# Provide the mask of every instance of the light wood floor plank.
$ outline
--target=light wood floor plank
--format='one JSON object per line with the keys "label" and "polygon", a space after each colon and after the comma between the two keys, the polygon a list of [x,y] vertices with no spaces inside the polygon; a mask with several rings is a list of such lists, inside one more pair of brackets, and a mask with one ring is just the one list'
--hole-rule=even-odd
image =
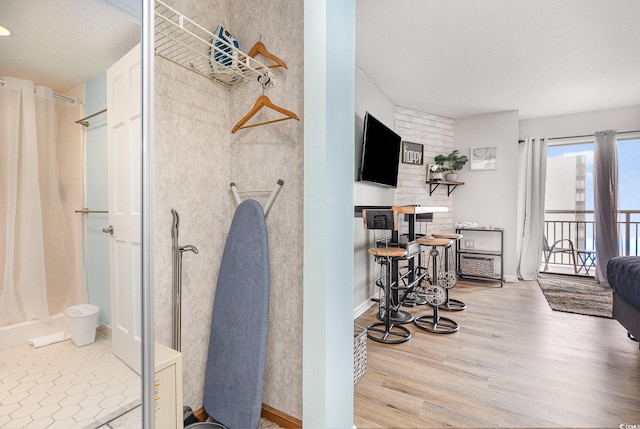
{"label": "light wood floor plank", "polygon": [[[640,426],[640,352],[638,344],[627,339],[625,330],[616,320],[551,311],[536,282],[507,283],[504,288],[481,282],[461,281],[451,292],[452,297],[464,301],[469,308],[461,312],[441,312],[442,316],[456,320],[461,326],[460,331],[449,336],[426,333],[409,323],[412,337],[406,344],[386,345],[367,340],[367,372],[355,387],[355,425],[359,428],[426,428],[441,427],[474,428],[505,427],[515,428],[596,427],[618,428],[622,424]],[[373,307],[355,321],[362,327],[374,322],[377,307]],[[422,306],[407,310],[415,315],[430,314],[430,308]]]}

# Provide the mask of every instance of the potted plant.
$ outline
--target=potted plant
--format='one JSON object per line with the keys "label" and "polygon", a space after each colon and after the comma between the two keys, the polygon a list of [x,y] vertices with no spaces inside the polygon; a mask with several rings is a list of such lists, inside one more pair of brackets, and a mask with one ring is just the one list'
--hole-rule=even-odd
{"label": "potted plant", "polygon": [[429,168],[430,168],[431,180],[442,180],[444,171],[440,165],[436,164],[431,164]]}
{"label": "potted plant", "polygon": [[459,155],[459,150],[455,149],[449,155],[439,154],[434,158],[435,164],[439,166],[442,171],[446,173],[446,181],[456,181],[458,176],[456,172],[462,169],[468,161],[468,157],[464,155]]}

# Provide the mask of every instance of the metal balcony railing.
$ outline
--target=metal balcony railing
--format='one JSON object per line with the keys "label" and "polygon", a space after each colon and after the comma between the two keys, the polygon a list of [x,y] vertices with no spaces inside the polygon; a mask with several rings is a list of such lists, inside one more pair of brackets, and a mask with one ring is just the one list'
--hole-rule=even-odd
{"label": "metal balcony railing", "polygon": [[[550,246],[558,240],[570,240],[576,250],[586,250],[595,251],[595,243],[597,239],[594,226],[594,210],[545,210],[545,218],[544,233]],[[618,214],[619,246],[619,254],[626,256],[637,256],[639,248],[640,210],[619,210]],[[551,254],[548,272],[554,271],[552,266],[565,267],[565,272],[568,265],[573,271],[573,261],[570,255],[566,253]],[[567,247],[568,242],[564,241],[562,247]],[[543,253],[543,269],[545,256]],[[577,261],[579,266],[581,261]]]}

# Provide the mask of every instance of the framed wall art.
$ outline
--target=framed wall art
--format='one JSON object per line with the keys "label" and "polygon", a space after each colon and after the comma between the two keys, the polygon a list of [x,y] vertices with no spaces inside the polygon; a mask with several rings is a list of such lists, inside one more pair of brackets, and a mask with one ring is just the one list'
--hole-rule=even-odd
{"label": "framed wall art", "polygon": [[497,170],[497,147],[479,147],[477,148],[471,148],[470,152],[470,170]]}

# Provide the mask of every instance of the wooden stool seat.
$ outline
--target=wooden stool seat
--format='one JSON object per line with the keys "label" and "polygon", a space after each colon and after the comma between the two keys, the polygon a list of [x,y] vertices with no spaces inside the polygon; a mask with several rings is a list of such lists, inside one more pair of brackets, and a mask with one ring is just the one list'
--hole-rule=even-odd
{"label": "wooden stool seat", "polygon": [[451,245],[451,240],[443,238],[425,237],[426,238],[421,238],[416,240],[417,243],[424,246],[447,246]]}
{"label": "wooden stool seat", "polygon": [[374,256],[379,257],[384,257],[399,258],[407,256],[407,252],[405,248],[397,247],[378,247],[376,248],[369,248],[368,253]]}
{"label": "wooden stool seat", "polygon": [[463,235],[462,234],[450,233],[436,233],[431,235],[435,238],[441,238],[455,240],[462,239]]}

